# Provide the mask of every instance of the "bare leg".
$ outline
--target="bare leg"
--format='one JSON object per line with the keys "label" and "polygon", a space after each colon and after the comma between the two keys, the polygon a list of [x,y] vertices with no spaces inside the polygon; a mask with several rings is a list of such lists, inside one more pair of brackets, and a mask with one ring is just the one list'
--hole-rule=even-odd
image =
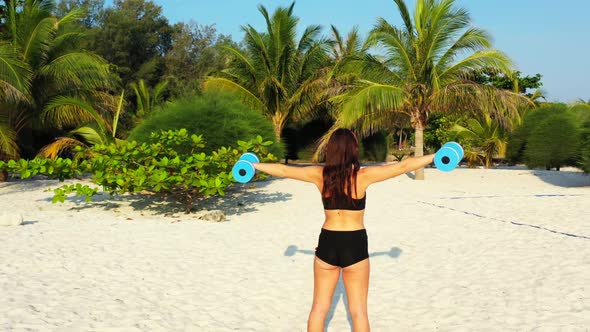
{"label": "bare leg", "polygon": [[365,332],[370,331],[367,309],[367,303],[370,267],[369,258],[344,268],[343,269],[343,281],[346,291],[348,302],[349,310],[353,323],[353,332]]}
{"label": "bare leg", "polygon": [[308,321],[307,328],[307,332],[323,332],[325,320],[330,308],[335,288],[337,284],[340,273],[340,268],[337,266],[333,266],[320,260],[319,258],[315,257],[314,260],[314,287],[313,302]]}

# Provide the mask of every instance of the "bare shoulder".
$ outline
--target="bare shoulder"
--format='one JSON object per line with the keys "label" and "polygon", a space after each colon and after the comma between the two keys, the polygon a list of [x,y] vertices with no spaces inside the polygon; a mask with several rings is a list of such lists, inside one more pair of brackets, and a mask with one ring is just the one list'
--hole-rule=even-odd
{"label": "bare shoulder", "polygon": [[309,169],[309,171],[316,180],[319,183],[323,183],[323,171],[324,167],[322,166],[307,166],[305,167]]}
{"label": "bare shoulder", "polygon": [[370,167],[372,166],[362,166],[359,170],[357,174],[357,185],[361,186],[362,187],[367,188],[370,184],[368,180],[370,172],[371,172]]}
{"label": "bare shoulder", "polygon": [[383,181],[407,172],[407,168],[403,162],[399,163],[382,165],[366,166],[359,170],[359,179],[363,185],[367,187],[374,183]]}
{"label": "bare shoulder", "polygon": [[313,166],[304,166],[310,174],[321,177],[323,176],[323,166],[315,165]]}

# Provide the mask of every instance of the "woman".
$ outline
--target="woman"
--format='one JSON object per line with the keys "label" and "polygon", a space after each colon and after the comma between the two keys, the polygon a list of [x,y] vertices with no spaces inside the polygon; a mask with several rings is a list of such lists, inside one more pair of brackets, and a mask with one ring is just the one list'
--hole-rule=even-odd
{"label": "woman", "polygon": [[325,219],[321,231],[314,261],[314,285],[313,302],[308,321],[308,331],[324,331],[324,323],[330,308],[334,291],[341,272],[348,300],[348,305],[355,332],[370,331],[367,312],[367,301],[370,265],[367,247],[367,235],[364,224],[364,215],[366,191],[371,184],[389,179],[425,166],[433,162],[434,155],[408,158],[397,164],[360,168],[358,142],[353,132],[346,129],[338,129],[331,135],[326,148],[325,166],[292,167],[280,164],[254,163],[256,169],[274,176],[284,177],[314,183],[321,193],[325,212]]}

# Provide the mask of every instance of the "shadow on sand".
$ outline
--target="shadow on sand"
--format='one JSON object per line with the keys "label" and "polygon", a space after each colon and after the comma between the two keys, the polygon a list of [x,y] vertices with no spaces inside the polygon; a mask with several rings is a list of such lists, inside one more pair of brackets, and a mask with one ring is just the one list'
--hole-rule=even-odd
{"label": "shadow on sand", "polygon": [[579,172],[571,171],[555,171],[537,170],[533,170],[533,174],[543,181],[547,183],[555,186],[571,188],[580,187],[590,187],[590,175]]}
{"label": "shadow on sand", "polygon": [[[326,331],[334,315],[335,310],[341,299],[347,314],[347,319],[350,327],[350,331],[353,331],[352,326],[352,319],[348,307],[348,302],[345,287],[342,278],[342,274],[341,272],[333,295],[330,309],[325,322],[325,331]],[[373,252],[369,253],[369,257],[372,258],[380,256],[388,256],[392,258],[397,258],[401,255],[402,251],[399,247],[392,247],[389,251]],[[298,247],[294,245],[289,245],[284,252],[284,256],[290,257],[298,253],[309,255],[315,255],[315,251],[313,250],[298,249]]]}
{"label": "shadow on sand", "polygon": [[560,187],[572,188],[579,187],[586,187],[590,186],[590,175],[582,172],[578,169],[571,167],[562,168],[560,171],[555,170],[531,169],[523,165],[506,166],[502,165],[490,169],[496,171],[524,171],[518,174],[531,174],[537,177],[545,183]]}
{"label": "shadow on sand", "polygon": [[48,188],[52,186],[60,186],[66,183],[60,182],[57,180],[53,180],[37,178],[27,179],[23,180],[17,179],[10,179],[9,181],[0,183],[0,193],[4,194],[8,194],[26,191],[33,191],[42,188]]}

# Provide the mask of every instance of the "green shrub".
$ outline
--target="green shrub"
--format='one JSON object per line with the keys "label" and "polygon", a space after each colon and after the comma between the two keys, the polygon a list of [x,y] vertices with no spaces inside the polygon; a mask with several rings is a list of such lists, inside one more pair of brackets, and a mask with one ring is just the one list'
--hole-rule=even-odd
{"label": "green shrub", "polygon": [[525,162],[525,152],[529,138],[533,129],[538,127],[545,120],[552,115],[567,112],[567,105],[555,103],[553,104],[548,104],[532,111],[526,115],[521,126],[514,129],[508,138],[505,157],[508,163],[513,164]]}
{"label": "green shrub", "polygon": [[585,173],[590,173],[590,121],[586,121],[580,128],[580,156],[579,165]]}
{"label": "green shrub", "polygon": [[527,143],[524,152],[524,157],[526,165],[530,168],[543,167],[547,169],[554,168],[559,168],[566,165],[574,165],[578,157],[579,143],[578,129],[575,122],[575,119],[572,113],[563,111],[557,111],[547,116],[530,129],[530,134],[527,139]]}
{"label": "green shrub", "polygon": [[284,146],[276,140],[272,124],[260,112],[247,108],[234,95],[217,92],[208,92],[204,94],[175,101],[163,106],[162,110],[153,113],[130,132],[129,140],[135,140],[139,142],[147,142],[152,132],[158,132],[162,130],[176,130],[184,127],[190,132],[202,134],[207,140],[207,145],[203,150],[206,154],[223,146],[235,148],[237,140],[250,140],[258,135],[270,139],[273,143],[269,151],[281,159],[284,155]]}
{"label": "green shrub", "polygon": [[507,162],[512,165],[523,162],[524,154],[524,149],[525,151],[527,137],[529,133],[529,128],[522,126],[515,129],[509,136],[506,149],[505,157]]}
{"label": "green shrub", "polygon": [[61,181],[83,175],[83,171],[87,165],[85,161],[78,158],[72,159],[59,157],[55,159],[41,158],[37,158],[30,160],[24,159],[12,160],[5,162],[0,160],[0,172],[7,172],[12,177],[18,176],[21,179],[26,179],[38,175],[43,175],[53,179],[57,179]]}
{"label": "green shrub", "polygon": [[588,123],[590,123],[590,106],[582,104],[570,106],[559,103],[547,104],[531,112],[524,118],[523,125],[513,131],[510,135],[506,152],[507,161],[512,164],[523,162],[530,167],[558,168],[566,165],[577,166],[583,168],[587,161],[587,147],[589,142],[585,140]]}
{"label": "green shrub", "polygon": [[[78,175],[90,173],[92,182],[102,187],[103,190],[112,194],[136,193],[146,191],[173,198],[184,204],[187,212],[191,210],[194,201],[199,198],[214,195],[224,195],[225,189],[234,182],[230,170],[243,152],[256,152],[263,162],[277,160],[267,149],[273,142],[263,140],[260,136],[247,142],[238,141],[238,149],[221,148],[208,154],[203,152],[206,146],[201,136],[191,135],[184,129],[182,130],[152,133],[149,143],[142,143],[123,141],[107,145],[96,145],[87,150],[78,149],[75,159],[40,159],[0,162],[0,170],[19,174],[23,179],[39,174],[62,180],[74,177]],[[53,202],[63,202],[68,194],[74,193],[79,196],[85,196],[88,202],[98,192],[98,188],[93,188],[78,183],[55,189]],[[258,177],[265,176],[257,172]]]}
{"label": "green shrub", "polygon": [[373,161],[382,162],[386,160],[388,154],[388,150],[389,142],[387,132],[383,131],[380,131],[362,139],[360,146],[360,159]]}
{"label": "green shrub", "polygon": [[590,121],[590,105],[586,104],[577,104],[572,106],[569,110],[574,116],[577,124],[583,124],[589,121]]}

